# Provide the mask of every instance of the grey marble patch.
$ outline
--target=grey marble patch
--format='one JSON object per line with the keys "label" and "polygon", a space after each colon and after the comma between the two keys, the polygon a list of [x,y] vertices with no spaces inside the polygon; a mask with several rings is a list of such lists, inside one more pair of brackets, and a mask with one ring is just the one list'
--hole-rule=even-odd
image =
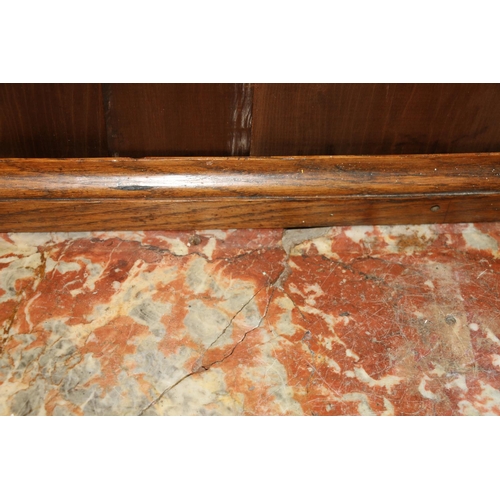
{"label": "grey marble patch", "polygon": [[[40,357],[39,362],[40,370],[44,378],[57,385],[66,377],[68,370],[67,361],[78,349],[70,339],[61,339],[57,341]],[[78,362],[80,357],[77,355],[75,362]]]}
{"label": "grey marble patch", "polygon": [[11,413],[18,416],[38,415],[38,414],[42,413],[45,396],[47,389],[45,380],[37,379],[33,385],[26,389],[18,392],[13,396],[10,408]]}
{"label": "grey marble patch", "polygon": [[[223,371],[213,367],[212,369],[200,375],[196,375],[187,378],[174,388],[163,396],[156,406],[156,412],[161,415],[237,415],[242,413],[243,409],[242,403],[234,399],[228,394],[225,382],[225,375]],[[204,380],[204,384],[199,383],[200,376]]]}
{"label": "grey marble patch", "polygon": [[292,249],[296,246],[306,241],[312,240],[326,235],[331,228],[329,227],[321,227],[317,228],[291,229],[284,231],[282,239],[282,244],[284,251],[289,255]]}
{"label": "grey marble patch", "polygon": [[130,311],[130,316],[136,320],[140,324],[147,326],[155,337],[161,338],[167,333],[161,320],[164,316],[170,314],[172,309],[172,304],[168,303],[161,303],[152,301],[150,298],[146,298]]}
{"label": "grey marble patch", "polygon": [[87,353],[82,361],[73,368],[68,371],[61,384],[60,390],[63,397],[74,404],[81,405],[90,397],[91,389],[84,388],[78,386],[85,384],[92,378],[100,373],[100,364],[99,360],[95,359],[91,353]]}
{"label": "grey marble patch", "polygon": [[231,318],[219,310],[208,307],[200,300],[191,300],[188,305],[188,312],[184,320],[184,323],[192,339],[206,348],[221,334],[227,326],[226,334],[230,336],[232,329],[232,325],[228,327]]}
{"label": "grey marble patch", "polygon": [[217,298],[222,296],[223,291],[214,278],[205,271],[205,267],[208,262],[202,258],[198,258],[193,260],[186,273],[186,283],[193,292],[197,294],[206,293],[207,289],[210,291],[210,295]]}
{"label": "grey marble patch", "polygon": [[54,409],[54,413],[53,411],[54,416],[74,416],[75,414],[73,413],[68,409],[66,407],[57,405]]}
{"label": "grey marble patch", "polygon": [[23,375],[27,367],[34,365],[34,369],[38,372],[38,363],[35,364],[34,362],[38,357],[43,350],[43,347],[38,347],[30,350],[20,351],[20,355],[17,363],[13,372],[13,377],[19,378]]}
{"label": "grey marble patch", "polygon": [[9,361],[5,358],[4,357],[0,357],[0,382],[4,382],[9,376],[11,372],[11,365]]}
{"label": "grey marble patch", "polygon": [[[238,313],[238,318],[244,318],[245,322],[252,327],[257,326],[262,318],[261,314],[258,308],[256,298],[254,297],[255,293],[254,287],[248,287],[246,288],[235,292],[222,304],[225,309],[231,311],[233,315]],[[265,294],[264,289],[260,293]]]}
{"label": "grey marble patch", "polygon": [[181,368],[190,355],[190,350],[182,347],[178,354],[172,354],[167,359],[162,352],[158,350],[156,344],[146,340],[139,345],[136,352],[133,356],[133,360],[136,365],[133,373],[143,374],[148,381],[154,386],[163,389],[185,375],[186,371]]}
{"label": "grey marble patch", "polygon": [[102,388],[94,386],[94,389],[85,403],[82,407],[84,414],[90,416],[137,415],[149,402],[144,394],[142,394],[138,383],[133,377],[129,377],[125,372],[121,372],[118,378],[118,385],[105,392]]}

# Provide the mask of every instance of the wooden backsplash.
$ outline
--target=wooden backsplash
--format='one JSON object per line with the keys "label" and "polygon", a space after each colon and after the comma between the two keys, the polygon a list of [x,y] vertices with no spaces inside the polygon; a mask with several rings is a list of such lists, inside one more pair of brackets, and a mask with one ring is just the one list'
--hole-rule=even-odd
{"label": "wooden backsplash", "polygon": [[418,154],[491,152],[500,151],[500,84],[0,84],[0,158],[45,158],[183,156],[355,155]]}

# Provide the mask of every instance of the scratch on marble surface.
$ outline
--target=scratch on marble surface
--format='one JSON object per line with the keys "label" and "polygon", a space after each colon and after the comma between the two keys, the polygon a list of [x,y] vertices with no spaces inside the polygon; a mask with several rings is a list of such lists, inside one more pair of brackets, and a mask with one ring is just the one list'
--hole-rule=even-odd
{"label": "scratch on marble surface", "polygon": [[0,234],[0,414],[51,415],[500,415],[500,321],[499,258],[500,224],[458,224],[427,226],[366,226],[290,230],[232,230],[228,231]]}

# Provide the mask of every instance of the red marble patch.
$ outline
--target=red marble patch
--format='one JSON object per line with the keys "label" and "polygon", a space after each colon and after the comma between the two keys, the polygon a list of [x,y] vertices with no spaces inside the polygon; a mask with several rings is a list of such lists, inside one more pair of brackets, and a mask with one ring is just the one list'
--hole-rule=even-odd
{"label": "red marble patch", "polygon": [[[280,230],[254,230],[122,233],[37,236],[39,244],[28,246],[28,236],[0,235],[6,245],[0,266],[0,324],[4,330],[0,342],[0,413],[11,414],[156,414],[327,415],[425,415],[500,414],[500,258],[500,224],[461,224],[428,226],[389,226],[332,228],[322,236],[296,243],[286,254]],[[25,267],[16,267],[21,258],[28,259]]]}

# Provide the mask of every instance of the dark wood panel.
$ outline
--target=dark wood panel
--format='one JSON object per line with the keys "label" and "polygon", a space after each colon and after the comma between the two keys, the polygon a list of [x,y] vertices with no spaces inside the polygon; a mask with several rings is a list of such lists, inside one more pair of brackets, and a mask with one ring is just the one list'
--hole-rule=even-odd
{"label": "dark wood panel", "polygon": [[0,84],[0,157],[32,157],[36,158],[47,157],[57,158],[80,157],[99,157],[108,155],[103,103],[100,84]]}
{"label": "dark wood panel", "polygon": [[252,86],[248,84],[103,84],[107,111],[108,139],[112,155],[136,157],[152,156],[235,155],[248,155],[250,150],[252,114]]}
{"label": "dark wood panel", "polygon": [[334,154],[339,155],[420,154],[500,151],[500,84],[255,84],[254,91],[252,145],[251,155],[317,155]]}
{"label": "dark wood panel", "polygon": [[353,156],[264,158],[260,157],[232,158],[85,159],[73,160],[0,160],[0,199],[41,198],[84,198],[172,199],[238,197],[242,199],[254,197],[311,198],[322,196],[407,195],[500,192],[500,153],[478,154],[379,156]]}
{"label": "dark wood panel", "polygon": [[235,228],[244,227],[300,227],[357,224],[434,223],[489,221],[500,220],[500,154],[472,154],[387,157],[245,158],[127,159],[71,160],[0,160],[0,231],[70,231],[74,230]]}

